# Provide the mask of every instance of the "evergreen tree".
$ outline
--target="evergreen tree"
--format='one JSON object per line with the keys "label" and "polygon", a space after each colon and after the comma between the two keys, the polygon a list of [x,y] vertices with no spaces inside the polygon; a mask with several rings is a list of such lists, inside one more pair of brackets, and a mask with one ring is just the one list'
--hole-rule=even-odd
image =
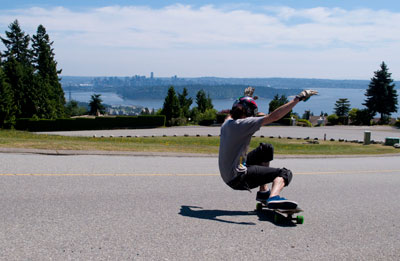
{"label": "evergreen tree", "polygon": [[212,101],[209,94],[207,97],[206,94],[204,90],[202,89],[197,93],[196,97],[196,101],[198,110],[200,113],[204,113],[207,109],[213,109],[213,106]]}
{"label": "evergreen tree", "polygon": [[105,112],[105,108],[102,103],[102,99],[100,98],[101,94],[93,94],[92,96],[91,94],[91,99],[89,105],[90,108],[89,113],[90,115],[94,115],[98,116],[98,115],[106,113]]}
{"label": "evergreen tree", "polygon": [[371,111],[374,116],[377,112],[381,114],[381,123],[384,123],[393,112],[397,112],[397,106],[398,102],[397,97],[398,97],[397,92],[395,89],[395,85],[391,77],[391,73],[388,72],[388,67],[383,61],[381,65],[380,64],[381,69],[375,72],[374,71],[374,76],[371,80],[368,88],[365,94],[366,98],[364,105]]}
{"label": "evergreen tree", "polygon": [[163,106],[161,113],[163,115],[165,115],[166,119],[167,125],[171,125],[171,120],[174,118],[178,118],[180,115],[180,110],[179,101],[174,88],[172,85],[168,90],[167,96],[165,98]]}
{"label": "evergreen tree", "polygon": [[40,105],[40,109],[38,112],[41,118],[55,118],[63,116],[65,103],[65,95],[60,83],[60,80],[58,76],[61,72],[61,70],[57,70],[57,63],[55,60],[54,50],[52,48],[53,42],[51,42],[44,26],[39,25],[37,29],[37,34],[32,37],[33,45],[32,43],[33,51],[33,63],[36,70],[35,76],[37,89],[40,96],[38,97]]}
{"label": "evergreen tree", "polygon": [[1,68],[0,69],[0,128],[7,127],[8,127],[14,123],[15,119],[14,115],[15,113],[13,110],[13,99],[12,92],[10,86],[5,80],[5,76]]}
{"label": "evergreen tree", "polygon": [[[281,106],[287,103],[288,101],[287,97],[284,95],[278,96],[280,95],[276,94],[269,104],[269,113],[273,112],[275,110]],[[291,111],[288,113],[283,117],[279,120],[278,121],[278,122],[282,122],[284,118],[290,118],[292,111]]]}
{"label": "evergreen tree", "polygon": [[39,106],[37,99],[38,92],[34,89],[33,80],[33,67],[31,63],[32,59],[32,51],[29,49],[30,37],[22,31],[17,20],[9,25],[9,31],[5,31],[6,38],[1,37],[1,40],[6,48],[2,57],[5,58],[3,63],[5,76],[6,76],[6,82],[10,85],[13,95],[14,101],[16,108],[16,117],[29,118],[36,114]]}
{"label": "evergreen tree", "polygon": [[350,109],[350,103],[348,99],[346,98],[340,98],[340,99],[336,101],[335,106],[335,114],[340,117],[347,117],[349,113]]}
{"label": "evergreen tree", "polygon": [[178,95],[179,104],[181,109],[182,115],[183,116],[187,119],[190,115],[190,107],[193,102],[193,99],[191,98],[187,98],[188,94],[187,87],[183,88],[182,94],[177,93],[179,94]]}

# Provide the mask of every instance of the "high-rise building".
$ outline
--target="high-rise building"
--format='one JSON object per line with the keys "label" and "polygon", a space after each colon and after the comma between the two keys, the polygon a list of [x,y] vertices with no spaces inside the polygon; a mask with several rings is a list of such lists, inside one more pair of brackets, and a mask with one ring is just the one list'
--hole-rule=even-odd
{"label": "high-rise building", "polygon": [[152,71],[150,74],[150,78],[153,79],[154,77],[154,73]]}

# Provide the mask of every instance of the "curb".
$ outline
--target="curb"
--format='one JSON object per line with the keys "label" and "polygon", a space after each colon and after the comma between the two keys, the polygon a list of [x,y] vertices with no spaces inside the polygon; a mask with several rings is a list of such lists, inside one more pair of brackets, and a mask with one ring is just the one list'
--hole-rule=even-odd
{"label": "curb", "polygon": [[[121,151],[97,151],[75,150],[56,150],[36,149],[14,148],[0,148],[0,153],[21,154],[35,154],[42,155],[65,156],[94,155],[105,156],[125,156],[160,157],[196,157],[213,158],[217,158],[219,154],[208,154],[186,153],[162,152],[143,152]],[[282,155],[278,154],[274,155],[275,158],[280,159],[298,159],[321,158],[352,158],[375,157],[399,157],[400,153],[396,154],[390,153],[392,154],[350,155]]]}

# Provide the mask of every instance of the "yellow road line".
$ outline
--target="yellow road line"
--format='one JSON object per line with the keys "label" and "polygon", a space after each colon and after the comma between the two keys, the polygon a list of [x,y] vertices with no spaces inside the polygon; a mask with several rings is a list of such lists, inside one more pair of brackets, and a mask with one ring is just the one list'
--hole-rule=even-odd
{"label": "yellow road line", "polygon": [[[125,177],[123,176],[132,177],[158,177],[173,176],[177,177],[200,176],[218,176],[221,174],[205,174],[207,173],[189,174],[185,173],[181,174],[167,173],[126,173],[128,174],[118,173],[113,174],[111,173],[98,173],[94,174],[86,173],[0,173],[0,176],[92,176],[96,177],[107,176],[117,176]],[[322,175],[345,174],[362,174],[385,173],[393,173],[400,172],[400,170],[356,170],[352,171],[329,171],[325,172],[321,171],[311,172],[295,172],[294,175]]]}

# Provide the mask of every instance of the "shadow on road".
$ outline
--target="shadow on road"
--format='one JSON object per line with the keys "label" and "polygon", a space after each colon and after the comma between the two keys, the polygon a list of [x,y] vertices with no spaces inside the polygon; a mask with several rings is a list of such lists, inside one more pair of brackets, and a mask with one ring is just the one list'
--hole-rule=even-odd
{"label": "shadow on road", "polygon": [[227,216],[225,217],[242,216],[246,216],[255,215],[255,213],[254,212],[244,211],[240,211],[218,210],[204,210],[200,207],[192,206],[181,206],[181,208],[179,214],[183,216],[195,218],[212,220],[221,222],[226,223],[236,224],[243,225],[255,225],[255,223],[249,222],[238,222],[227,220],[222,219],[219,217]]}
{"label": "shadow on road", "polygon": [[238,222],[224,219],[220,218],[226,216],[224,217],[245,216],[257,216],[260,221],[267,221],[281,227],[294,227],[297,225],[292,222],[288,220],[282,219],[282,221],[277,224],[274,223],[274,212],[269,210],[255,211],[241,211],[219,210],[204,210],[203,208],[195,206],[188,206],[182,205],[179,214],[183,216],[188,217],[211,220],[226,223],[244,225],[257,225],[252,222]]}

